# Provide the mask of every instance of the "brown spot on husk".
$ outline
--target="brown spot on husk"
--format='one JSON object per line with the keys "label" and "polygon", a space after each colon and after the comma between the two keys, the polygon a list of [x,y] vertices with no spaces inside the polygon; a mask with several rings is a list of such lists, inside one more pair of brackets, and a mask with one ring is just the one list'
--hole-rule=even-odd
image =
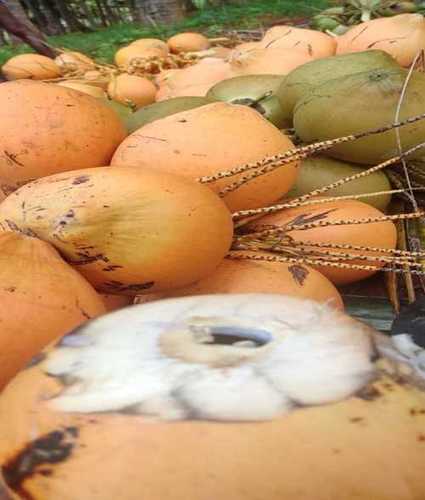
{"label": "brown spot on husk", "polygon": [[371,386],[368,386],[361,389],[361,390],[357,392],[356,397],[361,399],[365,401],[374,401],[382,396],[381,392],[375,387]]}
{"label": "brown spot on husk", "polygon": [[127,285],[120,282],[112,280],[103,284],[103,287],[110,291],[114,291],[119,293],[130,292],[140,292],[148,289],[154,286],[155,282],[151,281],[138,284],[129,284]]}
{"label": "brown spot on husk", "polygon": [[297,283],[298,285],[303,286],[304,283],[306,278],[308,277],[309,273],[308,269],[304,267],[301,265],[293,265],[288,268],[293,278]]}
{"label": "brown spot on husk", "polygon": [[72,183],[74,185],[79,185],[89,181],[90,177],[91,176],[85,175],[80,176],[76,177]]}
{"label": "brown spot on husk", "polygon": [[3,467],[3,473],[6,484],[24,498],[30,499],[32,498],[25,488],[24,483],[26,479],[46,469],[45,464],[56,464],[66,461],[70,456],[75,445],[75,441],[78,436],[78,428],[74,427],[68,427],[61,430],[53,431],[31,442],[7,462]]}
{"label": "brown spot on husk", "polygon": [[36,366],[41,363],[45,360],[47,356],[46,354],[42,352],[32,357],[32,358],[27,364],[24,369],[28,369],[32,367]]}

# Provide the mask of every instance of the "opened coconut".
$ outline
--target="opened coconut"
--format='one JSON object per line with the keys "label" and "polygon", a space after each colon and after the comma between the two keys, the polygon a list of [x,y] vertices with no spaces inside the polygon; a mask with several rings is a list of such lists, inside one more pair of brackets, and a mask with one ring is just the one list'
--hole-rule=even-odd
{"label": "opened coconut", "polygon": [[[425,113],[425,74],[421,72],[412,72],[400,109],[400,113],[397,119],[398,105],[408,71],[401,68],[394,70],[374,70],[331,80],[312,90],[303,97],[297,104],[294,111],[294,125],[297,135],[305,142],[315,142],[344,136],[382,127],[420,114]],[[376,164],[399,154],[396,131],[391,130],[384,133],[367,137],[335,147],[327,151],[327,155],[350,162],[365,164]],[[425,122],[424,120],[399,128],[402,150],[406,150],[423,142],[425,134]],[[422,149],[413,154],[411,158],[421,158],[424,154]]]}
{"label": "opened coconut", "polygon": [[72,89],[46,83],[23,80],[5,83],[0,86],[0,107],[3,111],[0,123],[0,187],[7,194],[29,181],[55,173],[80,168],[101,166],[108,163],[117,146],[127,135],[126,129],[115,112],[99,100]]}
{"label": "opened coconut", "polygon": [[344,77],[374,69],[397,69],[399,66],[395,60],[388,54],[380,50],[374,49],[352,54],[344,54],[309,62],[293,70],[286,76],[276,94],[280,101],[284,115],[288,121],[292,121],[294,108],[297,102],[307,93],[316,87],[334,78]]}
{"label": "opened coconut", "polygon": [[84,322],[105,312],[106,310],[100,297],[88,282],[77,272],[64,262],[55,249],[47,243],[36,238],[13,232],[0,232],[0,389],[45,346]]}
{"label": "opened coconut", "polygon": [[40,80],[51,79],[59,77],[61,73],[59,66],[50,58],[42,55],[29,53],[30,54],[22,54],[12,57],[2,66],[1,71],[7,80],[29,79],[36,80]]}
{"label": "opened coconut", "polygon": [[182,499],[283,500],[418,500],[425,497],[424,460],[425,397],[422,380],[408,359],[399,364],[376,356],[381,336],[363,325],[321,304],[283,296],[254,294],[192,297],[134,306],[99,318],[66,336],[14,380],[0,397],[0,462],[7,487],[20,498],[36,500],[137,500]]}
{"label": "opened coconut", "polygon": [[233,232],[231,216],[223,202],[208,188],[181,176],[145,168],[131,167],[116,168],[98,167],[49,176],[25,186],[0,204],[0,228],[22,232],[28,231],[55,246],[66,259],[100,291],[112,294],[133,295],[182,287],[203,278],[216,268],[229,250]]}
{"label": "opened coconut", "polygon": [[246,105],[257,111],[263,116],[279,128],[284,128],[287,124],[284,119],[279,100],[275,94],[284,79],[281,75],[245,75],[228,79],[218,83],[208,91],[207,97],[228,102],[232,104],[237,104]]}
{"label": "opened coconut", "polygon": [[[322,156],[316,156],[302,160],[296,182],[288,196],[293,197],[301,196],[349,177],[362,173],[366,169],[357,165],[339,161],[334,159]],[[367,196],[360,198],[360,201],[371,205],[382,211],[386,210],[391,200],[391,194],[388,193],[392,188],[388,178],[383,171],[378,171],[364,177],[344,183],[327,191],[322,196],[328,197],[354,195],[366,195],[374,193],[383,193],[375,196]]]}
{"label": "opened coconut", "polygon": [[[294,147],[291,141],[273,125],[262,117],[259,113],[248,107],[221,102],[217,102],[179,113],[151,122],[130,135],[120,146],[114,155],[111,164],[117,166],[133,165],[154,168],[156,172],[177,173],[194,180],[204,176],[211,176],[220,172],[229,170],[246,163],[257,162],[265,157],[284,152]],[[231,210],[261,207],[278,199],[290,190],[295,181],[297,173],[297,161],[243,184],[239,189],[225,195],[224,200]],[[222,179],[208,185],[218,193],[230,183],[241,179],[245,174]]]}

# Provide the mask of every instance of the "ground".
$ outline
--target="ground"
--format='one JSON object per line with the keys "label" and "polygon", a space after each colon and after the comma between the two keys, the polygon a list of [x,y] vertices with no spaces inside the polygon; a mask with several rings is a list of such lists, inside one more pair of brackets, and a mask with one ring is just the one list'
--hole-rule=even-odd
{"label": "ground", "polygon": [[[242,3],[207,9],[198,12],[176,25],[164,27],[158,27],[126,24],[120,25],[90,33],[75,33],[62,36],[50,37],[49,41],[55,46],[79,51],[88,54],[102,62],[112,62],[113,55],[119,47],[127,44],[135,39],[143,37],[154,37],[165,38],[179,31],[202,31],[212,37],[222,33],[226,29],[232,28],[239,29],[251,29],[269,25],[273,21],[282,20],[282,25],[287,21],[286,17],[307,17],[316,13],[330,4],[329,0],[247,0]],[[6,46],[0,47],[0,65],[13,55],[30,51],[27,45],[21,45],[17,47]]]}

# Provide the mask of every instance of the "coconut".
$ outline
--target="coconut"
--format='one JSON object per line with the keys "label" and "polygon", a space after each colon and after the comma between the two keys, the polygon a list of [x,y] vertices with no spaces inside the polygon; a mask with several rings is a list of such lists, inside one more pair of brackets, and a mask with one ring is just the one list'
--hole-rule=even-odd
{"label": "coconut", "polygon": [[346,54],[309,62],[290,72],[283,81],[276,94],[280,101],[286,119],[292,121],[294,107],[304,94],[318,86],[332,79],[340,77],[345,77],[357,73],[375,69],[395,69],[399,67],[396,61],[388,54],[380,50],[370,50],[353,54]]}
{"label": "coconut", "polygon": [[233,229],[230,213],[222,201],[207,187],[177,175],[134,167],[113,168],[99,167],[49,176],[25,186],[0,204],[0,228],[18,231],[28,231],[55,246],[65,258],[101,292],[113,294],[133,295],[185,286],[202,278],[212,272],[226,255],[231,244]]}
{"label": "coconut", "polygon": [[330,35],[314,30],[299,28],[292,26],[284,26],[278,25],[267,30],[260,44],[263,48],[276,48],[289,49],[303,52],[308,55],[316,59],[333,56],[335,54],[337,45],[336,40]]}
{"label": "coconut", "polygon": [[[300,256],[318,256],[323,261],[330,261],[326,254],[330,252],[337,258],[339,263],[366,266],[371,269],[361,269],[327,266],[318,264],[314,267],[323,274],[336,285],[343,285],[366,279],[373,275],[385,265],[378,257],[387,257],[386,251],[360,250],[343,247],[345,245],[376,249],[395,249],[397,244],[397,231],[393,221],[367,222],[385,216],[379,210],[365,203],[355,200],[338,200],[317,204],[313,204],[287,209],[264,216],[248,224],[248,228],[254,232],[260,231],[275,226],[285,231],[285,235],[291,238],[296,244]],[[343,248],[326,247],[326,245],[342,245]],[[343,258],[346,253],[351,254],[354,258]],[[301,227],[310,224],[314,227]],[[371,260],[363,260],[366,256]],[[317,245],[322,245],[322,248],[310,244]],[[287,255],[291,255],[291,248]],[[358,254],[359,259],[355,258]]]}
{"label": "coconut", "polygon": [[281,75],[286,75],[296,68],[308,62],[313,60],[312,56],[301,51],[296,51],[289,49],[284,49],[280,48],[272,49],[259,48],[259,49],[250,50],[239,53],[234,53],[229,60],[233,71],[238,75],[274,74]]}
{"label": "coconut", "polygon": [[[297,104],[294,111],[294,125],[297,135],[305,142],[310,142],[326,140],[366,131],[394,123],[401,93],[407,77],[407,70],[401,68],[394,70],[374,70],[328,81],[306,94]],[[371,136],[335,147],[327,151],[327,155],[350,162],[365,164],[377,164],[398,154],[396,130],[392,130],[381,134]],[[425,73],[415,71],[410,78],[402,103],[399,117],[400,121],[425,112]],[[399,129],[402,148],[406,150],[424,141],[425,131],[425,121],[419,121]],[[419,158],[423,156],[423,151],[419,150],[410,157]]]}
{"label": "coconut", "polygon": [[97,98],[105,98],[105,93],[103,89],[97,86],[89,85],[83,83],[68,80],[57,83],[57,85],[64,87],[70,88]]}
{"label": "coconut", "polygon": [[232,77],[234,73],[230,65],[222,59],[214,58],[205,58],[195,64],[180,70],[173,72],[169,78],[162,82],[159,92],[157,93],[156,100],[161,101],[175,97],[194,96],[205,96],[211,87],[219,82]]}
{"label": "coconut", "polygon": [[126,307],[133,304],[134,298],[130,296],[117,295],[105,294],[99,294],[104,304],[107,311],[112,311]]}
{"label": "coconut", "polygon": [[94,98],[72,89],[46,83],[23,80],[5,83],[0,86],[0,106],[2,113],[0,124],[0,185],[3,190],[9,192],[31,180],[58,172],[72,170],[78,168],[93,167],[108,164],[113,152],[117,146],[126,136],[126,131],[119,117],[99,99]]}
{"label": "coconut", "polygon": [[337,39],[338,41],[337,53],[344,53],[362,51],[369,48],[374,48],[383,50],[389,53],[397,60],[399,64],[406,67],[410,66],[413,61],[420,51],[425,49],[425,21],[422,14],[416,14],[407,13],[385,18],[380,18],[358,24]]}
{"label": "coconut", "polygon": [[424,467],[425,394],[406,359],[399,367],[394,362],[376,358],[377,333],[323,305],[284,296],[252,294],[192,297],[134,306],[101,317],[66,336],[14,380],[0,397],[0,464],[8,487],[21,498],[37,500],[134,500],[183,499],[282,500],[415,500],[425,498]]}
{"label": "coconut", "polygon": [[161,50],[165,56],[169,53],[169,49],[167,43],[159,39],[145,38],[134,40],[129,46],[133,47],[136,46],[140,48],[146,49],[150,49],[152,48]]}
{"label": "coconut", "polygon": [[202,51],[207,49],[211,46],[208,38],[201,34],[197,33],[186,32],[175,35],[168,39],[167,44],[171,52],[176,54],[181,53]]}
{"label": "coconut", "polygon": [[[137,165],[141,167],[152,167],[158,172],[178,173],[194,180],[200,177],[213,175],[250,162],[257,162],[267,156],[271,156],[294,148],[293,143],[273,125],[259,115],[259,113],[245,106],[217,102],[189,110],[177,113],[149,123],[132,134],[117,149],[111,162],[114,166]],[[294,184],[297,173],[297,161],[248,182],[235,191],[225,195],[224,200],[231,210],[261,207],[278,199],[286,193]],[[242,179],[244,173],[237,176],[222,179],[208,186],[218,192],[230,183]],[[217,146],[220,151],[217,155]]]}
{"label": "coconut", "polygon": [[128,121],[128,127],[130,134],[141,127],[156,120],[184,111],[196,108],[214,102],[214,99],[206,97],[199,97],[193,96],[191,97],[178,97],[159,102],[146,106],[130,115]]}
{"label": "coconut", "polygon": [[208,91],[207,97],[228,102],[234,104],[240,104],[250,106],[279,128],[284,128],[287,124],[283,118],[280,103],[275,94],[284,79],[281,75],[245,75],[228,79],[218,83]]}
{"label": "coconut", "polygon": [[155,96],[157,91],[156,87],[149,79],[124,73],[113,78],[108,85],[108,94],[111,99],[126,105],[130,105],[132,108],[137,109],[155,102]]}
{"label": "coconut", "polygon": [[106,91],[110,79],[109,75],[102,74],[100,71],[94,70],[89,70],[84,73],[83,79],[81,83],[83,83],[99,87]]}
{"label": "coconut", "polygon": [[89,70],[95,67],[95,63],[92,59],[85,55],[79,52],[71,51],[69,52],[64,52],[57,56],[54,61],[59,67],[62,72],[66,73],[67,71],[84,70]]}
{"label": "coconut", "polygon": [[[295,185],[288,194],[289,197],[296,197],[304,195],[320,188],[336,182],[340,180],[363,172],[364,168],[357,165],[343,162],[322,156],[318,156],[308,158],[302,161],[297,179]],[[330,197],[335,196],[356,195],[389,191],[391,190],[391,185],[387,177],[383,171],[377,171],[367,176],[351,181],[327,191],[323,196]],[[387,208],[391,200],[391,194],[376,195],[378,196],[360,198],[360,200],[375,207],[379,210],[384,212]]]}
{"label": "coconut", "polygon": [[[281,262],[271,262],[255,260],[239,260],[233,259],[224,259],[215,271],[205,278],[190,286],[163,294],[141,296],[137,301],[141,303],[162,298],[215,294],[229,294],[264,293],[277,294],[313,300],[322,303],[326,303],[336,309],[344,309],[343,300],[335,287],[324,275],[308,266],[299,264],[289,264]],[[245,252],[237,252],[244,257],[255,256],[265,256],[270,255],[263,252]]]}
{"label": "coconut", "polygon": [[88,282],[77,272],[64,262],[55,249],[47,243],[35,238],[12,232],[0,232],[0,371],[0,389],[45,346],[89,319],[104,313],[106,310],[100,297]]}
{"label": "coconut", "polygon": [[114,59],[117,66],[123,67],[127,67],[131,63],[133,59],[138,58],[158,58],[160,59],[164,57],[164,53],[163,50],[154,47],[148,48],[144,47],[140,47],[136,45],[129,45],[118,50],[115,54]]}
{"label": "coconut", "polygon": [[61,73],[59,66],[51,59],[43,55],[29,53],[31,54],[23,54],[12,57],[2,66],[1,71],[7,80],[29,79],[36,80],[40,80],[51,79],[59,77]]}

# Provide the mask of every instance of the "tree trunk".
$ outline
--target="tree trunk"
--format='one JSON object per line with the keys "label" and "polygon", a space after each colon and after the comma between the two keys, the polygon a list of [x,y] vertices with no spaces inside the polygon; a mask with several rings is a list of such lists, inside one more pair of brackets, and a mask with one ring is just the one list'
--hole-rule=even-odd
{"label": "tree trunk", "polygon": [[62,17],[67,25],[70,31],[87,31],[87,28],[82,24],[78,20],[69,6],[68,0],[56,0],[56,4],[60,12]]}
{"label": "tree trunk", "polygon": [[29,45],[36,51],[41,54],[51,57],[55,57],[57,52],[47,44],[43,35],[39,31],[35,29],[33,25],[24,23],[18,18],[12,14],[12,13],[5,4],[0,2],[0,27],[7,31],[7,32],[16,36]]}
{"label": "tree trunk", "polygon": [[[39,9],[42,13],[45,19],[45,31],[50,35],[57,35],[65,33],[65,29],[61,22],[59,10],[58,12],[56,8],[52,3],[47,0],[40,0],[37,2]],[[31,3],[36,3],[32,0],[31,0]]]}
{"label": "tree trunk", "polygon": [[135,0],[135,11],[138,21],[143,22],[150,21],[156,23],[164,23],[164,24],[177,22],[184,17],[184,12],[181,0]]}
{"label": "tree trunk", "polygon": [[[30,20],[22,5],[19,0],[7,0],[4,2],[6,6],[14,17],[23,25],[25,25],[35,33],[38,33],[38,36],[42,39],[43,35],[40,31]],[[13,43],[22,43],[22,41],[19,37],[15,37],[13,33],[11,36]]]}

